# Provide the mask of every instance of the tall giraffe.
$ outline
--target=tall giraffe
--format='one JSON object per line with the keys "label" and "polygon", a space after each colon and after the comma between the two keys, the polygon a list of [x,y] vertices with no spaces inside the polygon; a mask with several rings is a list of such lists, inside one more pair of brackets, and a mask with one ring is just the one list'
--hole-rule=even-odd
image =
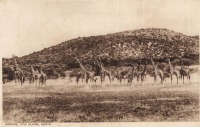
{"label": "tall giraffe", "polygon": [[23,83],[24,83],[25,79],[24,73],[23,72],[19,66],[18,64],[15,56],[13,56],[14,60],[14,73],[15,81],[15,85],[18,81],[19,82],[21,83],[21,87]]}
{"label": "tall giraffe", "polygon": [[135,71],[135,75],[137,78],[137,82],[138,84],[140,79],[141,73],[141,68],[140,67],[141,61],[138,61],[137,70]]}
{"label": "tall giraffe", "polygon": [[47,76],[42,70],[41,68],[39,71],[40,75],[39,82],[39,86],[41,82],[41,85],[45,85],[46,87],[46,82]]}
{"label": "tall giraffe", "polygon": [[115,77],[118,81],[119,79],[120,85],[122,81],[122,76],[120,72],[122,71],[113,70],[112,72],[113,76],[113,82]]}
{"label": "tall giraffe", "polygon": [[[125,82],[125,79],[128,79],[128,77],[130,77],[130,74],[131,74],[132,70],[133,67],[130,68],[122,68],[123,69],[117,72],[115,77],[118,79],[119,79],[121,85],[122,79],[124,79]],[[134,65],[135,66],[135,65]],[[134,73],[134,72],[133,72]],[[134,74],[133,75],[134,75]]]}
{"label": "tall giraffe", "polygon": [[178,79],[180,76],[180,72],[172,67],[172,65],[169,58],[167,59],[169,66],[170,72],[171,84],[172,84],[173,79],[173,75],[175,75],[177,79],[177,85],[178,83]]}
{"label": "tall giraffe", "polygon": [[141,73],[141,84],[143,84],[144,80],[146,84],[146,80],[147,70],[147,60],[145,60],[144,63],[144,68],[142,72]]}
{"label": "tall giraffe", "polygon": [[30,80],[30,84],[36,82],[34,81],[38,79],[36,79],[37,77],[37,72],[31,64],[31,71]]}
{"label": "tall giraffe", "polygon": [[125,78],[129,79],[128,80],[127,85],[130,85],[131,87],[134,76],[134,67],[135,65],[132,66],[132,67],[124,77]]}
{"label": "tall giraffe", "polygon": [[78,85],[79,79],[82,79],[82,84],[83,82],[84,76],[84,72],[80,71],[81,72],[77,72],[76,77],[76,81]]}
{"label": "tall giraffe", "polygon": [[163,85],[164,75],[163,71],[157,68],[157,64],[156,66],[152,58],[151,59],[152,64],[154,71],[154,83],[157,83],[157,76],[158,74],[161,80],[161,82]]}
{"label": "tall giraffe", "polygon": [[30,84],[33,83],[35,83],[37,87],[37,83],[38,83],[41,75],[40,74],[37,69],[35,69],[31,64],[31,69],[30,80]]}
{"label": "tall giraffe", "polygon": [[78,62],[81,69],[83,70],[85,78],[86,84],[87,84],[89,79],[91,79],[92,83],[94,80],[95,72],[91,71],[88,71],[82,64],[76,56],[73,57],[78,61],[76,62]]}
{"label": "tall giraffe", "polygon": [[110,84],[112,84],[112,72],[107,70],[104,68],[100,58],[99,56],[99,60],[100,61],[96,60],[99,67],[100,67],[100,71],[101,83],[104,81],[105,81],[105,78],[107,75],[110,81]]}
{"label": "tall giraffe", "polygon": [[179,56],[180,64],[181,64],[180,75],[183,80],[183,85],[184,83],[184,77],[186,76],[190,83],[191,85],[190,76],[190,72],[189,68],[184,67],[184,65],[182,60]]}

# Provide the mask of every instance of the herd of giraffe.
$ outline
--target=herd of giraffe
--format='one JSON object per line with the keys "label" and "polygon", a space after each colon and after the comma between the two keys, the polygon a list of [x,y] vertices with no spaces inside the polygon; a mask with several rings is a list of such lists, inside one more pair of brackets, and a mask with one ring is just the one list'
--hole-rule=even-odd
{"label": "herd of giraffe", "polygon": [[[29,83],[31,84],[36,83],[37,86],[37,84],[40,85],[46,85],[46,83],[47,75],[40,69],[35,69],[31,64],[31,72],[29,76],[28,75]],[[16,85],[18,81],[21,85],[22,86],[25,81],[26,77],[27,78],[22,70],[18,65],[15,57],[14,58],[15,62],[14,69],[14,73],[15,85]]]}
{"label": "herd of giraffe", "polygon": [[[101,83],[104,81],[106,76],[109,78],[110,84],[111,86],[114,79],[120,80],[119,81],[121,85],[121,83],[124,78],[124,82],[126,78],[127,80],[127,85],[131,85],[133,83],[133,79],[136,78],[138,83],[139,81],[141,84],[146,83],[147,69],[147,64],[149,60],[147,59],[146,58],[143,62],[138,60],[137,64],[135,64],[128,70],[124,70],[118,71],[114,70],[114,71],[106,69],[105,68],[102,63],[100,57],[98,61],[95,57],[95,60],[100,70],[99,72],[95,71],[91,71],[87,70],[84,66],[76,56],[74,56],[74,57],[79,64],[79,65],[82,70],[82,75],[77,77],[76,81],[78,82],[81,77],[85,79],[87,85],[90,78],[90,81],[96,84],[96,82],[97,78],[94,77],[99,76],[100,76]],[[188,80],[191,84],[190,79],[190,72],[189,68],[185,67],[180,57],[179,58],[181,64],[181,68],[179,69],[176,68],[172,66],[172,65],[169,58],[165,61],[168,62],[169,67],[169,71],[168,74],[170,75],[171,83],[172,84],[173,79],[173,75],[177,76],[176,77],[177,83],[178,84],[179,79],[182,79],[184,85],[184,79],[186,76]],[[164,74],[165,72],[161,69],[158,68],[158,63],[155,63],[153,59],[154,58],[150,58],[150,61],[152,65],[153,69],[154,84],[158,83],[157,82],[158,76],[160,79],[162,85],[165,80],[166,80],[166,78]],[[143,63],[143,69],[141,69],[140,64]]]}
{"label": "herd of giraffe", "polygon": [[[96,64],[98,68],[97,70],[89,70],[82,64],[78,58],[74,55],[75,60],[78,62],[81,69],[81,71],[80,71],[75,75],[77,84],[82,77],[82,83],[84,80],[87,85],[89,81],[93,84],[94,82],[96,86],[97,76],[100,76],[101,85],[105,80],[106,76],[107,76],[110,82],[110,86],[111,85],[115,78],[116,79],[120,82],[121,85],[122,81],[123,80],[127,80],[127,85],[132,85],[134,78],[136,78],[138,84],[140,82],[141,84],[146,83],[147,69],[147,65],[149,60],[152,64],[153,70],[154,84],[158,83],[157,82],[158,76],[160,79],[162,85],[165,80],[164,72],[163,70],[158,68],[158,63],[154,62],[153,58],[141,60],[137,60],[137,64],[133,64],[133,66],[132,67],[127,69],[123,69],[119,71],[106,69],[103,65],[99,56],[97,60],[95,57],[95,61],[94,64]],[[180,57],[179,59],[181,64],[181,68],[179,69],[173,67],[170,61],[170,58],[165,61],[168,62],[169,68],[169,73],[171,81],[171,85],[173,80],[173,75],[175,75],[176,76],[177,84],[179,83],[179,79],[182,79],[184,85],[184,77],[186,76],[190,83],[190,72],[189,68],[185,67]],[[46,82],[47,76],[41,69],[38,69],[34,68],[31,64],[31,72],[29,76],[29,82],[30,84],[35,83],[39,85],[43,85],[46,86]],[[15,58],[14,74],[15,78],[15,83],[20,82],[22,86],[24,82],[26,77],[25,77],[23,72],[19,67],[16,60]],[[72,71],[68,71],[70,75]],[[143,67],[141,70],[141,63]],[[68,76],[68,74],[65,75]]]}

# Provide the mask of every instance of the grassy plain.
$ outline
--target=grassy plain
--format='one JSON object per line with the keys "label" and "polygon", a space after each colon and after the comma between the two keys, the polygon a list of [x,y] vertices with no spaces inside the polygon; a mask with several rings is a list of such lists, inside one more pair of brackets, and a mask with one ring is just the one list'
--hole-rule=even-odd
{"label": "grassy plain", "polygon": [[[199,94],[198,73],[191,75],[192,84],[175,84],[176,81],[171,85],[168,80],[164,85],[159,84],[155,85],[151,83],[144,85],[135,84],[131,86],[121,85],[113,83],[113,86],[103,86],[99,84],[90,88],[86,87],[83,85],[72,83],[68,83],[66,79],[48,80],[46,87],[36,86],[32,84],[25,83],[24,86],[16,85],[12,82],[3,85],[3,119],[5,123],[22,122],[28,123],[37,122],[41,123],[46,122],[112,122],[116,122],[153,121],[199,121]],[[152,78],[150,76],[148,80],[149,82]]]}

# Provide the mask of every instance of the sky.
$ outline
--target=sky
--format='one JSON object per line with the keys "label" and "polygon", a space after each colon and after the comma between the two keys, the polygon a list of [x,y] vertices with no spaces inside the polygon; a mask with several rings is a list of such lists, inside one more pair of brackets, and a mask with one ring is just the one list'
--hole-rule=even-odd
{"label": "sky", "polygon": [[0,33],[1,53],[2,57],[12,57],[13,54],[19,56],[27,55],[33,52],[39,51],[43,49],[77,37],[84,37],[96,35],[101,35],[123,31],[144,28],[165,28],[191,36],[199,35],[199,4],[200,6],[199,0],[0,0]]}

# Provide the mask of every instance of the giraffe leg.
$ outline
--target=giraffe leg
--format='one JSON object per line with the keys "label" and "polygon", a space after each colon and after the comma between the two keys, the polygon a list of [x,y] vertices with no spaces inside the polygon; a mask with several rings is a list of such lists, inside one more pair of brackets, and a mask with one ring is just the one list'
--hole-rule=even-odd
{"label": "giraffe leg", "polygon": [[155,74],[154,79],[154,86],[157,82],[157,76]]}
{"label": "giraffe leg", "polygon": [[120,84],[121,86],[122,81],[122,77],[121,76],[119,78]]}
{"label": "giraffe leg", "polygon": [[32,84],[33,83],[34,85],[34,80],[33,82],[34,78],[32,76],[30,79],[30,84]]}
{"label": "giraffe leg", "polygon": [[36,87],[38,83],[38,79],[35,80],[36,85]]}
{"label": "giraffe leg", "polygon": [[85,72],[84,76],[86,85],[87,85],[88,80],[87,82],[87,76]]}
{"label": "giraffe leg", "polygon": [[144,80],[144,76],[142,74],[141,76],[141,85],[143,85]]}
{"label": "giraffe leg", "polygon": [[17,84],[17,80],[15,76],[15,86]]}
{"label": "giraffe leg", "polygon": [[25,81],[25,77],[23,75],[22,78],[22,86],[24,82]]}
{"label": "giraffe leg", "polygon": [[189,73],[189,79],[191,85],[190,75]]}
{"label": "giraffe leg", "polygon": [[103,81],[103,79],[102,74],[101,76],[100,74],[101,85]]}
{"label": "giraffe leg", "polygon": [[178,75],[177,74],[175,75],[177,80],[177,85],[178,83]]}
{"label": "giraffe leg", "polygon": [[96,80],[97,82],[97,78],[94,79],[95,85],[97,88]]}
{"label": "giraffe leg", "polygon": [[94,82],[94,78],[92,76],[90,79],[91,86],[92,86]]}
{"label": "giraffe leg", "polygon": [[94,78],[92,77],[89,78],[90,80],[89,86],[91,87],[93,84]]}
{"label": "giraffe leg", "polygon": [[112,85],[111,79],[111,75],[108,75],[109,81],[110,81],[110,85]]}
{"label": "giraffe leg", "polygon": [[38,86],[40,86],[40,77],[38,80]]}
{"label": "giraffe leg", "polygon": [[188,74],[189,85],[190,84],[191,84],[190,78],[190,74]]}
{"label": "giraffe leg", "polygon": [[130,86],[131,80],[129,76],[128,81],[127,87],[128,86]]}
{"label": "giraffe leg", "polygon": [[161,82],[159,83],[163,84],[163,79],[161,78],[163,78],[160,74],[159,76],[161,80]]}
{"label": "giraffe leg", "polygon": [[170,76],[171,80],[171,85],[172,83],[173,77],[172,73]]}
{"label": "giraffe leg", "polygon": [[81,76],[82,84],[84,79],[83,77],[82,77]]}
{"label": "giraffe leg", "polygon": [[131,79],[130,82],[130,86],[132,86],[133,82],[133,76],[131,76],[130,79]]}
{"label": "giraffe leg", "polygon": [[79,76],[77,76],[76,78],[77,86],[79,81]]}
{"label": "giraffe leg", "polygon": [[131,85],[134,85],[134,76],[132,74],[132,81]]}
{"label": "giraffe leg", "polygon": [[45,77],[45,85],[46,87],[46,83],[47,77]]}
{"label": "giraffe leg", "polygon": [[139,76],[137,74],[137,84],[139,84]]}
{"label": "giraffe leg", "polygon": [[177,85],[178,83],[178,76],[177,78]]}
{"label": "giraffe leg", "polygon": [[22,76],[20,76],[20,80],[19,78],[20,81],[21,87],[23,82],[22,80]]}
{"label": "giraffe leg", "polygon": [[88,84],[89,77],[87,75],[86,80],[86,84]]}
{"label": "giraffe leg", "polygon": [[44,85],[43,84],[43,77],[41,75],[40,82],[40,86]]}
{"label": "giraffe leg", "polygon": [[144,78],[145,86],[146,84],[146,76],[145,74]]}

